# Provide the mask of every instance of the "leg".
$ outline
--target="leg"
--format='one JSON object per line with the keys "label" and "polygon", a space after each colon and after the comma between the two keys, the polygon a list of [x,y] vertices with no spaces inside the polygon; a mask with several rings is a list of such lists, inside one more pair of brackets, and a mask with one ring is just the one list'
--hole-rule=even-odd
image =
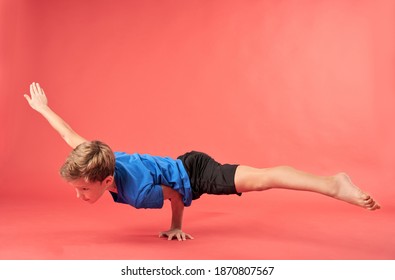
{"label": "leg", "polygon": [[335,198],[370,210],[375,210],[380,208],[379,204],[372,198],[353,184],[348,176],[344,173],[340,173],[333,176],[322,177],[300,171],[291,167],[281,166],[272,168],[260,169],[244,166],[240,166],[236,169],[235,180],[235,184],[237,192],[261,191],[273,188],[277,188],[315,192]]}

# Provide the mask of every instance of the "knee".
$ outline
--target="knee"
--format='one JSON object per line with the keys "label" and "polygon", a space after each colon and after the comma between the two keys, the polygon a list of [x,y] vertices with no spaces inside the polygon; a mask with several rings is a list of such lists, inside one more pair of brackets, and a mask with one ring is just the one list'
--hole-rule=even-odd
{"label": "knee", "polygon": [[280,176],[280,177],[295,171],[295,168],[285,165],[280,165],[282,166],[278,166],[267,168],[261,169],[257,169],[258,171],[260,181],[262,184],[277,178]]}
{"label": "knee", "polygon": [[293,167],[285,165],[281,166],[271,167],[268,173],[268,184],[272,187],[278,187],[278,186],[283,184],[283,181],[287,179],[287,176],[288,178],[290,174],[294,173],[295,169]]}
{"label": "knee", "polygon": [[272,172],[271,168],[266,168],[262,169],[258,169],[257,173],[254,173],[254,176],[251,176],[255,179],[251,181],[251,189],[255,191],[262,191],[266,190],[271,189],[272,185],[272,179],[271,172]]}

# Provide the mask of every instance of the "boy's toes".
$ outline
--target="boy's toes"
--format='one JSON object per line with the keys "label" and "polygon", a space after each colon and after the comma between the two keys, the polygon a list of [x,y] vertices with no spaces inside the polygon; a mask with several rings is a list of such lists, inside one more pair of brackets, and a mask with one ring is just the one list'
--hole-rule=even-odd
{"label": "boy's toes", "polygon": [[370,205],[374,204],[374,200],[371,198],[364,200],[364,201],[365,206],[372,206]]}
{"label": "boy's toes", "polygon": [[362,193],[361,196],[362,200],[366,201],[370,199],[371,199],[370,195],[366,194],[367,193]]}
{"label": "boy's toes", "polygon": [[367,209],[372,211],[375,210],[379,209],[381,208],[379,204],[377,204],[374,200],[373,203],[367,206]]}
{"label": "boy's toes", "polygon": [[376,205],[375,201],[371,201],[371,202],[365,205],[369,208],[374,208]]}

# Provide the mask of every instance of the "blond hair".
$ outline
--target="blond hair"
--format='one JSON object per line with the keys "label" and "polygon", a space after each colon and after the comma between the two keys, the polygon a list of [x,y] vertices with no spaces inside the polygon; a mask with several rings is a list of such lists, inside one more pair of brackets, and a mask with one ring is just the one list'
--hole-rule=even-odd
{"label": "blond hair", "polygon": [[115,164],[115,157],[113,152],[107,144],[99,141],[91,141],[89,142],[85,142],[79,145],[71,152],[60,170],[60,175],[67,181],[72,181],[74,180],[83,179],[88,182],[94,182],[98,181],[101,182],[108,176],[114,176]]}

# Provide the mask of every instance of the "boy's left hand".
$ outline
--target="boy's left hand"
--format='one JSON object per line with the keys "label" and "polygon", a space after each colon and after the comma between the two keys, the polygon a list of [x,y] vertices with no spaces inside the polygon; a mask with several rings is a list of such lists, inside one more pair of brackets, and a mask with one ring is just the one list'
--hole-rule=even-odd
{"label": "boy's left hand", "polygon": [[168,237],[168,240],[172,240],[175,236],[178,240],[179,241],[183,241],[187,240],[187,238],[191,239],[195,239],[192,236],[184,232],[180,229],[172,229],[167,231],[161,232],[160,231],[159,237]]}
{"label": "boy's left hand", "polygon": [[44,108],[48,106],[48,100],[43,90],[38,83],[32,83],[30,86],[30,92],[31,96],[24,94],[24,96],[28,102],[31,107],[35,110],[39,112],[43,110]]}

